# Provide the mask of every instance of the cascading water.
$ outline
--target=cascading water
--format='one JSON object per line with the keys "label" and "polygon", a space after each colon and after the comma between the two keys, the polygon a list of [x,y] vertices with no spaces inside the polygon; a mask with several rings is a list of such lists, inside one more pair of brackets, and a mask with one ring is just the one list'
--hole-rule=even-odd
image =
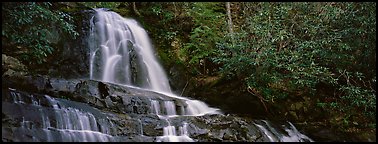
{"label": "cascading water", "polygon": [[[90,57],[90,78],[92,79],[119,84],[136,86],[148,89],[165,94],[172,97],[184,100],[188,105],[186,110],[181,110],[181,115],[190,115],[194,116],[207,114],[210,113],[219,113],[218,109],[210,108],[204,103],[196,100],[192,100],[174,95],[171,91],[167,76],[155,57],[152,45],[146,31],[141,27],[138,24],[135,20],[124,18],[115,12],[107,11],[103,9],[96,9],[96,14],[91,20],[91,30],[89,40],[89,45],[91,50]],[[176,104],[172,101],[163,101],[163,110],[160,110],[160,106],[159,101],[151,100],[151,104],[154,109],[156,114],[159,115],[164,111],[166,116],[176,116]],[[193,141],[189,138],[188,140],[187,135],[183,135],[185,138],[176,137],[175,126],[171,126],[168,121],[168,126],[164,128],[164,136],[170,138],[166,139],[164,138],[161,140],[175,141]],[[182,132],[187,129],[181,128]]]}
{"label": "cascading water", "polygon": [[[26,106],[28,107],[28,109],[19,111],[22,115],[22,122],[20,123],[21,127],[16,132],[16,134],[29,131],[36,132],[40,129],[44,134],[38,135],[44,139],[48,142],[60,141],[67,142],[102,142],[117,141],[111,134],[112,130],[112,122],[106,118],[98,120],[97,121],[93,113],[94,112],[89,112],[68,106],[67,107],[63,100],[58,100],[47,95],[41,96],[37,98],[35,96],[21,93],[14,89],[9,89],[10,95],[14,103],[21,107]],[[47,105],[41,106],[40,100],[47,101]],[[39,114],[30,113],[30,111],[37,111]],[[102,114],[96,113],[100,115]],[[40,124],[37,122],[41,122]],[[21,140],[24,138],[20,138]]]}

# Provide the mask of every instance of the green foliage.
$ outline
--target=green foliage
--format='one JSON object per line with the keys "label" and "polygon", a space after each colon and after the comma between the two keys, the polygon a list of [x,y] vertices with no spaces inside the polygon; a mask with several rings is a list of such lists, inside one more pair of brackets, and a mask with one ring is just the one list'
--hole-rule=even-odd
{"label": "green foliage", "polygon": [[[234,34],[228,35],[229,39],[226,43],[222,42],[218,44],[220,56],[215,58],[213,61],[224,64],[222,72],[238,74],[241,77],[246,77],[247,85],[257,88],[268,99],[281,98],[285,98],[287,95],[306,88],[311,92],[319,81],[328,79],[330,73],[326,67],[322,67],[315,61],[316,51],[311,51],[312,47],[316,46],[300,38],[304,33],[294,33],[292,26],[300,21],[290,21],[296,15],[290,15],[286,12],[292,10],[291,4],[279,4],[259,3],[252,6],[259,11],[246,19],[246,23],[240,31]],[[279,85],[286,85],[280,88]],[[302,26],[297,28],[304,29]],[[307,19],[303,19],[302,21],[307,21]]]}
{"label": "green foliage", "polygon": [[3,45],[8,45],[5,51],[13,53],[21,53],[19,57],[28,64],[40,64],[46,61],[47,56],[53,53],[54,49],[52,45],[52,42],[55,37],[58,37],[52,32],[57,31],[60,33],[67,33],[74,37],[78,36],[78,34],[75,30],[75,26],[72,24],[73,20],[71,16],[67,14],[57,10],[52,10],[52,4],[49,2],[35,3],[37,2],[21,2],[13,3],[7,2],[9,3],[2,3],[2,13],[3,21],[2,25]]}
{"label": "green foliage", "polygon": [[[241,29],[233,34],[226,35],[225,40],[217,42],[217,56],[212,59],[216,62],[223,65],[220,72],[228,75],[232,78],[242,78],[248,86],[253,87],[268,100],[283,99],[289,96],[293,97],[301,93],[314,95],[319,89],[318,84],[323,83],[330,84],[339,96],[335,96],[338,101],[326,102],[319,102],[318,106],[342,110],[346,112],[356,108],[371,118],[375,119],[375,87],[376,29],[376,3],[246,3],[243,13],[246,17]],[[358,73],[358,75],[351,76],[350,73]]]}
{"label": "green foliage", "polygon": [[198,26],[200,27],[196,27],[192,32],[190,36],[190,42],[185,45],[183,50],[185,51],[183,52],[189,52],[184,55],[190,55],[191,57],[190,61],[188,62],[191,64],[197,64],[200,60],[201,59],[206,57],[212,54],[214,51],[212,46],[214,42],[210,39],[216,37],[216,36],[210,28],[206,26]]}
{"label": "green foliage", "polygon": [[338,108],[336,109],[343,112],[347,112],[353,110],[358,109],[363,112],[364,116],[368,117],[369,118],[375,118],[376,112],[376,94],[375,87],[374,89],[372,83],[375,83],[376,79],[375,77],[370,80],[367,81],[363,80],[364,76],[360,72],[354,73],[344,71],[339,71],[340,75],[338,78],[341,81],[345,81],[346,83],[345,84],[341,84],[338,88],[339,92],[340,101],[338,104],[341,106],[337,107],[332,107],[334,108]]}
{"label": "green foliage", "polygon": [[120,4],[120,2],[80,2],[84,5],[88,7],[95,8],[104,8],[113,9],[117,8]]}
{"label": "green foliage", "polygon": [[193,27],[189,37],[189,41],[185,44],[183,49],[181,49],[181,54],[184,55],[189,56],[188,60],[189,64],[196,66],[198,65],[201,59],[205,59],[209,57],[214,54],[216,42],[221,41],[224,31],[226,24],[224,10],[224,5],[221,3],[215,3],[199,2],[197,3],[193,3],[191,9],[188,10],[187,14],[193,18],[194,22],[194,27]]}
{"label": "green foliage", "polygon": [[[148,31],[152,38],[156,39],[155,41],[159,47],[157,48],[160,56],[166,63],[174,63],[171,61],[165,61],[171,59],[176,59],[175,63],[185,63],[192,66],[190,68],[196,69],[199,65],[199,61],[213,55],[216,42],[221,40],[223,35],[223,29],[226,23],[220,20],[224,19],[224,3],[204,3],[182,2],[178,3],[174,2],[164,3],[166,2],[153,2],[151,3],[135,3],[141,15],[137,16],[140,20],[142,24]],[[173,46],[176,42],[180,40],[180,44]],[[197,69],[192,71],[198,71]]]}
{"label": "green foliage", "polygon": [[[172,41],[173,39],[177,34],[177,30],[174,29],[176,29],[175,26],[169,25],[166,24],[169,23],[175,23],[174,17],[175,17],[174,11],[171,9],[167,7],[172,4],[168,3],[165,3],[160,2],[156,3],[152,3],[154,4],[150,6],[141,14],[146,15],[150,15],[155,17],[159,19],[158,24],[165,28],[163,29],[159,29],[157,30],[158,38],[168,42],[168,43]],[[155,25],[154,28],[156,28]]]}

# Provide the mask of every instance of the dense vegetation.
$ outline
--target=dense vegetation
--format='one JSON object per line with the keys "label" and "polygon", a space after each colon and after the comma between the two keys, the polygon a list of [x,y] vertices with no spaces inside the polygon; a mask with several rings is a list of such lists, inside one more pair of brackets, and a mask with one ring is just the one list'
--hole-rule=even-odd
{"label": "dense vegetation", "polygon": [[31,65],[40,64],[46,61],[47,56],[53,53],[54,49],[54,43],[60,40],[59,35],[66,33],[74,37],[78,36],[78,34],[75,30],[75,25],[73,25],[73,20],[71,16],[61,11],[52,9],[53,3],[48,2],[44,3],[32,2],[7,2],[2,4],[2,35],[3,47],[5,52],[18,57],[26,64]]}
{"label": "dense vegetation", "polygon": [[248,86],[253,88],[267,99],[273,102],[276,99],[281,99],[301,93],[299,96],[308,94],[315,95],[326,88],[333,91],[333,95],[328,95],[322,99],[328,101],[319,101],[319,106],[324,106],[330,109],[344,112],[347,118],[363,113],[367,117],[375,120],[376,105],[375,86],[376,31],[375,16],[375,4],[368,3],[267,3],[251,4],[247,3],[245,12],[247,15],[244,24],[237,33],[227,35],[228,41],[222,41],[217,44],[218,55],[212,60],[223,64],[221,72],[244,79]]}
{"label": "dense vegetation", "polygon": [[[262,96],[265,101],[273,104],[277,101],[283,101],[304,96],[317,96],[317,105],[328,111],[342,116],[341,125],[348,127],[352,122],[368,123],[375,128],[376,102],[376,93],[375,89],[376,77],[376,3],[232,3],[233,32],[229,32],[227,19],[225,3],[139,3],[138,7],[140,12],[139,17],[161,45],[160,55],[167,56],[172,60],[189,66],[189,70],[195,76],[213,75],[215,74],[224,76],[230,79],[243,81],[256,95]],[[174,45],[179,40],[183,45]],[[179,52],[174,51],[179,48]]]}
{"label": "dense vegetation", "polygon": [[[215,75],[225,77],[231,80],[242,81],[246,84],[242,86],[248,88],[267,102],[273,105],[280,101],[306,96],[316,97],[317,105],[327,111],[343,116],[341,125],[350,127],[352,122],[364,123],[375,128],[376,112],[376,3],[231,3],[232,31],[229,30],[229,25],[226,6],[225,2],[213,2],[201,3],[197,2],[145,3],[123,2],[113,3],[95,2],[81,3],[91,8],[105,7],[118,12],[128,17],[133,17],[143,24],[153,38],[161,59],[166,65],[178,64],[186,66],[191,73],[193,77]],[[48,34],[55,29],[75,35],[74,26],[70,22],[70,16],[52,8],[50,3],[3,3],[2,42],[16,46],[6,50],[14,52],[23,51],[19,56],[22,60],[32,62],[43,62],[45,57],[53,52]]]}

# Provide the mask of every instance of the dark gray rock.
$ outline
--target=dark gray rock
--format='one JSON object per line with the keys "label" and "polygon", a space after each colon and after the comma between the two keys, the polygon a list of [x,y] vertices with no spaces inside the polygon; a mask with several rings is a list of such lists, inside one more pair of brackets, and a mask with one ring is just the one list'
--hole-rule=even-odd
{"label": "dark gray rock", "polygon": [[94,11],[88,8],[71,8],[75,11],[70,12],[70,15],[73,16],[74,22],[76,27],[76,31],[80,34],[76,39],[69,35],[60,35],[60,41],[55,45],[56,49],[54,52],[54,56],[52,56],[50,61],[46,65],[50,66],[46,68],[41,71],[42,72],[46,71],[52,76],[57,77],[68,78],[66,79],[73,78],[80,78],[89,77],[89,50],[88,45],[87,38],[89,34],[90,19],[93,15]]}
{"label": "dark gray rock", "polygon": [[[34,77],[28,76],[14,78],[12,77],[5,78],[2,87],[2,123],[3,141],[28,141],[32,142],[51,141],[136,141],[144,142],[151,141],[157,141],[163,134],[163,129],[170,125],[175,127],[177,135],[186,124],[187,135],[195,141],[203,142],[232,141],[247,141],[251,142],[258,141],[270,141],[266,135],[255,125],[255,121],[245,119],[232,115],[227,115],[217,114],[198,116],[176,116],[168,119],[158,117],[153,109],[151,99],[160,103],[162,117],[166,113],[162,105],[166,101],[171,101],[175,104],[176,110],[180,115],[180,109],[188,106],[184,100],[167,96],[153,91],[128,86],[118,85],[91,80],[76,79],[70,80],[40,76]],[[86,132],[79,130],[85,127]],[[280,126],[274,125],[274,129]],[[284,133],[284,129],[279,131]],[[90,124],[85,126],[86,122]],[[77,119],[82,116],[81,120]]]}

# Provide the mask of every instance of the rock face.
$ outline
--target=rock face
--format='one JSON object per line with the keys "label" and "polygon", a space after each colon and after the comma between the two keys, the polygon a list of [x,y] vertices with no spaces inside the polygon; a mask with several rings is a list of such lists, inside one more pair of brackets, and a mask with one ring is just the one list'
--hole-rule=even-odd
{"label": "rock face", "polygon": [[76,29],[79,35],[75,40],[70,36],[66,35],[62,35],[60,40],[56,46],[56,51],[49,61],[45,64],[48,65],[47,70],[49,74],[56,77],[71,78],[77,78],[88,77],[89,73],[89,51],[87,39],[88,35],[89,27],[89,20],[93,15],[94,11],[89,9],[87,10],[77,10],[70,13],[74,17]]}
{"label": "rock face", "polygon": [[2,54],[2,77],[11,76],[23,76],[27,74],[27,70],[25,65],[24,65],[18,60],[13,57]]}
{"label": "rock face", "polygon": [[[248,141],[252,142],[257,141],[310,141],[312,140],[299,134],[295,128],[275,126],[266,121],[265,122],[243,119],[239,117],[221,114],[217,114],[198,116],[187,116],[183,115],[174,117],[169,119],[161,119],[154,111],[152,101],[172,101],[180,115],[179,109],[188,105],[180,99],[151,91],[133,87],[118,85],[91,80],[75,79],[68,80],[57,78],[51,78],[44,76],[33,77],[29,76],[22,77],[3,77],[2,88],[2,141],[23,141],[32,142],[55,141],[72,141],[76,142],[85,141],[126,141],[147,142],[160,141],[161,136],[165,133],[165,128],[170,125],[176,126],[175,131],[189,137],[195,141]],[[292,133],[296,133],[294,137]]]}

